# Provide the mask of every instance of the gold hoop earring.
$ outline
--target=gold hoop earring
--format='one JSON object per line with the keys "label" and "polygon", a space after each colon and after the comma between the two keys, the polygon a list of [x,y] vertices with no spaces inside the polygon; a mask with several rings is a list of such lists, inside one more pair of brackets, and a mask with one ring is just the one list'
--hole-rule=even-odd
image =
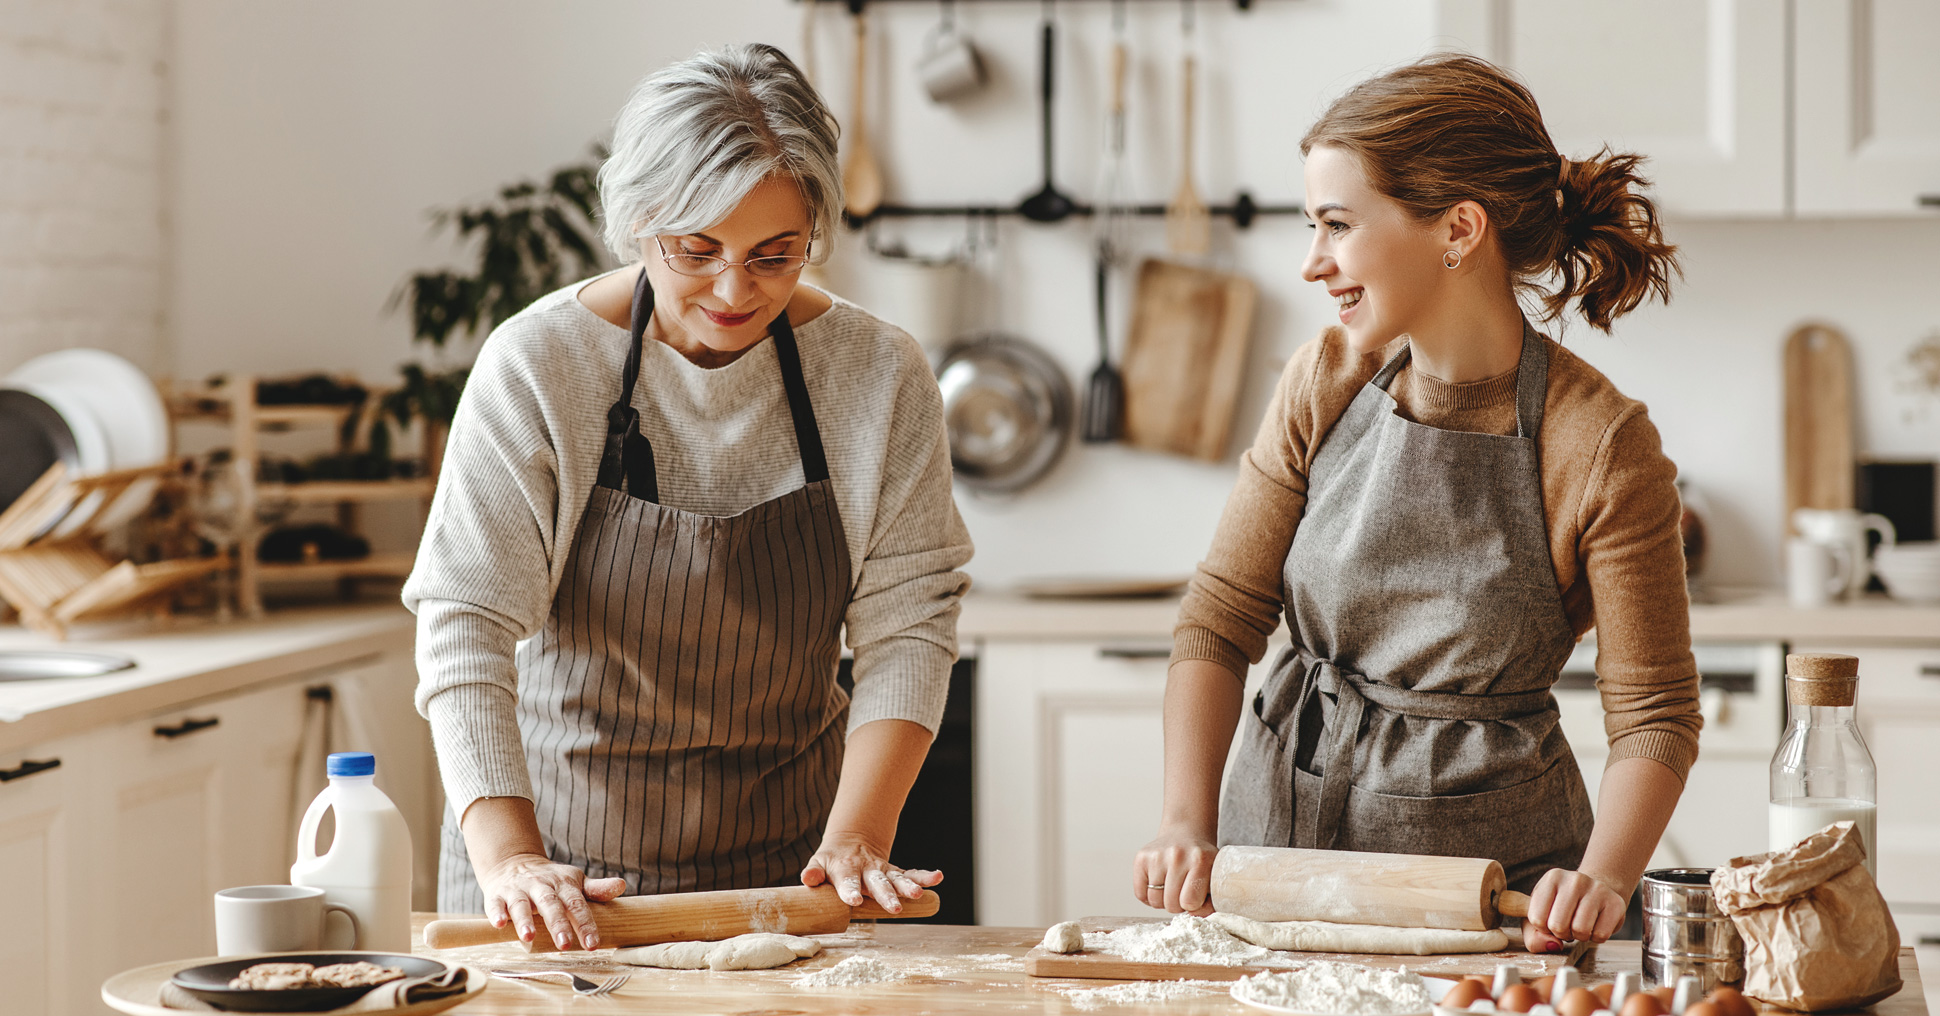
{"label": "gold hoop earring", "polygon": [[1458,268],[1461,263],[1462,258],[1459,251],[1451,249],[1444,254],[1442,259],[1445,267],[1452,270]]}

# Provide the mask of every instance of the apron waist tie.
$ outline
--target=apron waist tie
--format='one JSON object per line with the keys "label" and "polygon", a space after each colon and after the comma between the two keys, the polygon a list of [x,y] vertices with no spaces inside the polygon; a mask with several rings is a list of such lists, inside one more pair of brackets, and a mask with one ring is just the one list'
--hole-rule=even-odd
{"label": "apron waist tie", "polygon": [[[1355,746],[1360,736],[1367,703],[1372,702],[1379,709],[1403,715],[1446,720],[1506,720],[1553,709],[1553,696],[1548,689],[1517,693],[1474,695],[1445,692],[1422,692],[1384,684],[1340,669],[1329,660],[1307,658],[1293,715],[1295,740],[1302,725],[1301,719],[1317,693],[1331,694],[1336,700],[1335,722],[1315,751],[1322,760],[1322,787],[1317,809],[1296,809],[1293,846],[1307,848],[1334,849],[1339,837],[1352,778]],[[1298,766],[1296,744],[1293,765]]]}

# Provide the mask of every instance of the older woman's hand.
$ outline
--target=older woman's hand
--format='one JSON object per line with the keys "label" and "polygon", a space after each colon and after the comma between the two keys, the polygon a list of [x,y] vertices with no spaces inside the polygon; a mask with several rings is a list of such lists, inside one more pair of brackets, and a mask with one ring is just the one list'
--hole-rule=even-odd
{"label": "older woman's hand", "polygon": [[541,930],[550,935],[559,949],[570,949],[575,940],[588,950],[600,947],[597,927],[586,901],[607,902],[623,894],[626,887],[623,878],[587,879],[580,868],[553,862],[542,854],[522,853],[509,855],[477,872],[484,895],[487,917],[494,927],[504,927],[509,920],[517,930],[521,941],[530,943]]}
{"label": "older woman's hand", "polygon": [[870,896],[885,910],[892,914],[901,913],[903,898],[914,899],[920,897],[924,888],[936,886],[944,879],[941,871],[901,869],[889,863],[886,848],[869,842],[859,834],[830,832],[802,871],[801,880],[807,887],[832,884],[843,901],[852,906],[861,905]]}

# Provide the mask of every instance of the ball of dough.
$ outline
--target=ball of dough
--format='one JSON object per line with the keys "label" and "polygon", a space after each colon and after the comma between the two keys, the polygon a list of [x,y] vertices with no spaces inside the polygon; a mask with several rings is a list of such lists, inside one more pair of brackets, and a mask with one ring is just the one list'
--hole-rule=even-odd
{"label": "ball of dough", "polygon": [[1042,947],[1049,952],[1064,954],[1081,953],[1084,948],[1083,935],[1077,922],[1063,922],[1048,928],[1042,942]]}

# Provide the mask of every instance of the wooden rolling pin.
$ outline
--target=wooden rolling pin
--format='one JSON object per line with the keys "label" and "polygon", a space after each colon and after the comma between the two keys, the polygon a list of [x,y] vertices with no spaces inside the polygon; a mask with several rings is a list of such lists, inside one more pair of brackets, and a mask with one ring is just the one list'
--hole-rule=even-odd
{"label": "wooden rolling pin", "polygon": [[1211,894],[1215,909],[1262,921],[1304,920],[1403,927],[1478,931],[1498,928],[1501,916],[1527,916],[1528,895],[1507,890],[1504,870],[1498,862],[1487,859],[1228,845],[1218,852],[1212,875]]}
{"label": "wooden rolling pin", "polygon": [[[934,916],[941,904],[936,892],[925,890],[920,898],[904,900],[902,913],[890,914],[872,900],[853,908],[841,900],[831,885],[812,888],[801,886],[624,897],[607,903],[590,902],[602,948],[641,946],[676,941],[716,941],[751,932],[777,932],[795,935],[831,934],[843,932],[851,921]],[[445,949],[519,940],[513,924],[497,929],[482,917],[437,920],[424,927],[424,942],[430,948]],[[558,951],[551,937],[536,928],[529,950],[535,952]]]}

